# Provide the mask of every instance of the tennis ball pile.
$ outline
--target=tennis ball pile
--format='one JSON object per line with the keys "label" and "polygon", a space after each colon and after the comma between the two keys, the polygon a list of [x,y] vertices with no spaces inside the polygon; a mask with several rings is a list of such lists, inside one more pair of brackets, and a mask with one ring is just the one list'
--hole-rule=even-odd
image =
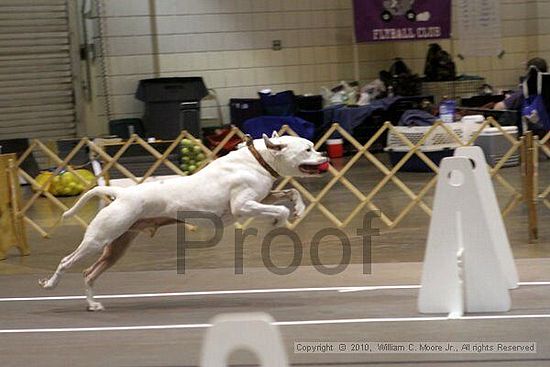
{"label": "tennis ball pile", "polygon": [[[55,196],[72,196],[77,195],[83,192],[85,188],[84,183],[79,180],[73,172],[66,171],[62,171],[54,177],[44,189]],[[94,182],[95,177],[93,173],[85,169],[74,170],[83,178],[89,182]],[[53,174],[52,172],[44,171],[39,174],[35,179],[41,187]]]}
{"label": "tennis ball pile", "polygon": [[180,167],[182,170],[184,175],[190,175],[197,171],[201,164],[206,158],[200,146],[196,144],[190,139],[182,139],[181,144],[180,142],[182,155]]}

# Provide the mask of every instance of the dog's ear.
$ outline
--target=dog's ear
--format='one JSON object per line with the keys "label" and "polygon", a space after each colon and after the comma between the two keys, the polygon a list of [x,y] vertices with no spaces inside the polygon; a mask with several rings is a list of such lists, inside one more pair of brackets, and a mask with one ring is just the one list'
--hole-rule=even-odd
{"label": "dog's ear", "polygon": [[276,144],[271,141],[266,134],[263,134],[263,139],[267,148],[273,150],[280,151],[284,148],[287,146],[284,144]]}
{"label": "dog's ear", "polygon": [[278,135],[277,131],[274,130],[272,133],[271,139],[272,138],[277,138],[279,137],[279,133]]}

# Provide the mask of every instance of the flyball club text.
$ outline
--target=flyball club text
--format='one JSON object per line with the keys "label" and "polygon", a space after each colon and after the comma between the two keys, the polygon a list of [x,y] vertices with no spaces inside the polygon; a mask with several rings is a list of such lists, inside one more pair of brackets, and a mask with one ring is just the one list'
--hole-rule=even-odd
{"label": "flyball club text", "polygon": [[404,28],[391,28],[373,29],[373,40],[395,40],[418,39],[422,39],[437,38],[441,37],[441,27],[421,27],[415,28],[408,27]]}
{"label": "flyball club text", "polygon": [[[268,232],[261,240],[261,256],[264,266],[271,272],[278,275],[288,275],[295,271],[302,263],[304,246],[298,234],[290,229],[283,227],[278,227]],[[309,250],[311,258],[311,264],[321,273],[328,275],[336,275],[344,271],[351,262],[351,241],[347,234],[336,228],[326,228],[321,229],[314,234],[310,243]],[[177,270],[178,274],[184,274],[186,269],[186,260],[188,252],[214,247],[222,240],[225,225],[219,217],[211,213],[196,211],[183,211],[178,213],[178,222],[183,223],[198,219],[210,221],[214,227],[214,235],[208,240],[192,240],[187,237],[185,226],[178,226],[177,235]],[[371,264],[371,238],[379,235],[379,229],[371,226],[374,219],[381,216],[378,212],[373,211],[365,214],[363,218],[362,228],[358,228],[356,234],[362,238],[363,274],[370,274]],[[255,238],[258,234],[258,229],[250,227],[245,229],[236,229],[234,239],[234,266],[235,274],[243,274],[244,254],[244,243],[247,238]],[[271,247],[276,237],[285,237],[293,247],[294,251],[292,262],[286,267],[276,266],[271,257]],[[328,266],[323,264],[320,258],[320,242],[327,237],[337,238],[340,243],[342,255],[339,264]]]}

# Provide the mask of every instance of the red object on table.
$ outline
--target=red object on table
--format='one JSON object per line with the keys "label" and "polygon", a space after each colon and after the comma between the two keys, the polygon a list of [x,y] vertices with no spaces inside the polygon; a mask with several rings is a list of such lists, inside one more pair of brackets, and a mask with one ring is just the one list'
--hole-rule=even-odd
{"label": "red object on table", "polygon": [[338,158],[342,157],[344,152],[343,145],[343,139],[328,139],[326,145],[327,143],[327,153],[330,159],[331,158]]}

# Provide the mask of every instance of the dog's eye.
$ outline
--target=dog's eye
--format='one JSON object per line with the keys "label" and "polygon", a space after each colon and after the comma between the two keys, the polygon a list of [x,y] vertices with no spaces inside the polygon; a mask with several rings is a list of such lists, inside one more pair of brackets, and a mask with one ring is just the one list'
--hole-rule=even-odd
{"label": "dog's eye", "polygon": [[306,152],[311,152],[312,150],[312,148],[308,148],[307,147]]}

